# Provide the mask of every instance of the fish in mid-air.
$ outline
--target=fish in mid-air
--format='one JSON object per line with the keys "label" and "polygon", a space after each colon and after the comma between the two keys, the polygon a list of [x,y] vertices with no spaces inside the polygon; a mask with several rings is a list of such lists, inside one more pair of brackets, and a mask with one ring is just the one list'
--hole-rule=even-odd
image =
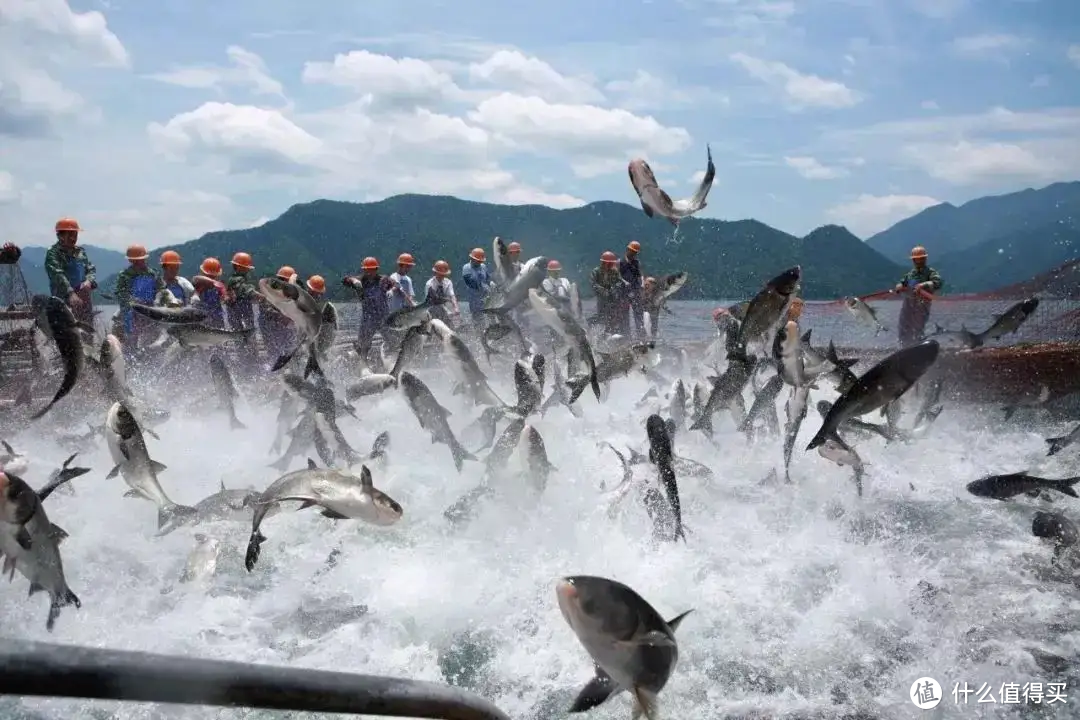
{"label": "fish in mid-air", "polygon": [[874,309],[859,297],[844,297],[844,303],[848,310],[857,320],[870,327],[875,329],[875,336],[883,331],[887,331],[887,328],[880,322]]}
{"label": "fish in mid-air", "polygon": [[680,220],[690,216],[706,207],[706,200],[715,178],[715,167],[711,155],[711,148],[707,147],[707,166],[704,177],[691,198],[682,200],[673,200],[664,190],[660,188],[653,172],[647,161],[638,157],[630,161],[628,171],[631,183],[638,196],[643,212],[651,218],[657,215],[668,219],[672,224],[677,226]]}
{"label": "fish in mid-air", "polygon": [[635,719],[644,714],[648,720],[658,720],[657,695],[669,681],[678,659],[678,647],[674,632],[692,609],[667,621],[634,590],[622,583],[601,577],[580,575],[562,578],[556,586],[556,596],[561,613],[595,663],[596,673],[580,692],[569,711],[576,714],[598,706],[623,689],[633,694]]}

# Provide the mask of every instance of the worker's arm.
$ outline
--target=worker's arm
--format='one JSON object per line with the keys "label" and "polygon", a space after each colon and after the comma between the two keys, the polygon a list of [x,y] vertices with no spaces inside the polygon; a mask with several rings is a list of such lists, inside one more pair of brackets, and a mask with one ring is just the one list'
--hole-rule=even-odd
{"label": "worker's arm", "polygon": [[927,280],[919,284],[925,289],[932,292],[937,292],[941,290],[943,286],[943,281],[940,274],[937,270],[931,268],[929,272],[929,276]]}
{"label": "worker's arm", "polygon": [[53,246],[47,251],[45,259],[45,270],[52,287],[56,288],[58,296],[65,299],[75,290],[71,286],[66,274],[66,259],[61,251],[57,246]]}
{"label": "worker's arm", "polygon": [[131,299],[131,293],[132,277],[130,273],[126,271],[122,271],[117,277],[114,293],[114,300],[121,309],[125,309],[129,307]]}

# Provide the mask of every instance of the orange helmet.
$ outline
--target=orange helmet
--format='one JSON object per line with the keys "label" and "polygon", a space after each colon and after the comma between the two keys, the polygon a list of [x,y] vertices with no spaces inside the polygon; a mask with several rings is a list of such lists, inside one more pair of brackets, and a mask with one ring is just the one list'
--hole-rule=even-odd
{"label": "orange helmet", "polygon": [[171,265],[180,266],[182,263],[180,254],[173,250],[167,250],[162,253],[159,260],[161,266]]}
{"label": "orange helmet", "polygon": [[77,232],[81,231],[81,228],[76,220],[72,218],[61,218],[55,223],[55,232]]}
{"label": "orange helmet", "polygon": [[200,265],[200,273],[211,278],[215,278],[221,275],[222,271],[222,267],[220,262],[217,258],[209,257],[204,259]]}
{"label": "orange helmet", "polygon": [[507,250],[509,254],[517,253],[521,253],[521,246],[518,242],[514,241],[509,244]]}
{"label": "orange helmet", "polygon": [[637,241],[631,241],[627,246],[627,251],[631,253],[640,253],[641,249],[641,244]]}
{"label": "orange helmet", "polygon": [[481,263],[486,261],[486,255],[485,251],[481,248],[477,247],[472,250],[469,255],[470,259],[477,262],[481,262]]}
{"label": "orange helmet", "polygon": [[616,265],[618,262],[618,258],[613,252],[609,251],[602,252],[601,259],[601,264],[612,265]]}
{"label": "orange helmet", "polygon": [[276,274],[277,278],[287,282],[295,275],[297,274],[295,270],[290,266],[285,266],[280,267]]}
{"label": "orange helmet", "polygon": [[253,261],[251,255],[245,252],[236,252],[232,258],[231,262],[232,266],[250,270],[254,269]]}
{"label": "orange helmet", "polygon": [[443,260],[439,260],[433,265],[433,273],[441,277],[446,277],[450,275],[451,269],[448,263]]}
{"label": "orange helmet", "polygon": [[912,248],[910,256],[912,260],[919,259],[925,259],[929,256],[926,250],[923,246],[917,246]]}
{"label": "orange helmet", "polygon": [[307,288],[312,292],[321,294],[325,292],[325,281],[323,277],[319,275],[312,275],[306,282]]}
{"label": "orange helmet", "polygon": [[126,257],[128,261],[146,260],[149,256],[145,247],[141,245],[135,244],[128,247],[126,253]]}
{"label": "orange helmet", "polygon": [[399,266],[402,265],[406,266],[411,267],[415,265],[414,259],[412,255],[408,253],[403,253],[398,256],[397,263]]}
{"label": "orange helmet", "polygon": [[377,259],[371,256],[364,258],[361,264],[361,269],[366,271],[371,270],[379,270],[379,263]]}
{"label": "orange helmet", "polygon": [[548,271],[556,271],[561,270],[561,265],[558,260],[553,259],[547,263],[547,267]]}

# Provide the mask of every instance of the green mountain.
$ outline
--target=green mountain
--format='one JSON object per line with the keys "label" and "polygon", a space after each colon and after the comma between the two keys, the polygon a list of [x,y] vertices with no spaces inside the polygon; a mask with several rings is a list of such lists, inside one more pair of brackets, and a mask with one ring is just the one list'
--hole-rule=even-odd
{"label": "green mountain", "polygon": [[[964,269],[961,259],[972,256],[957,255],[956,260],[945,263],[949,255],[972,249],[999,238],[1019,238],[1025,234],[1037,244],[1042,242],[1045,231],[1060,222],[1070,222],[1080,215],[1080,182],[1054,183],[1041,189],[1028,189],[1010,194],[977,198],[958,207],[947,203],[931,207],[869,238],[866,243],[893,261],[907,264],[911,247],[925,245],[931,256],[930,262],[935,266],[949,264]],[[1016,256],[1015,270],[1026,278],[1049,268],[1041,263],[1041,256],[1037,253],[1030,257]],[[970,279],[966,278],[959,284],[979,286],[978,278],[974,274]],[[1055,242],[1046,235],[1048,243]],[[993,286],[994,280],[985,277]],[[981,267],[986,261],[979,261]]]}
{"label": "green mountain", "polygon": [[754,220],[726,221],[693,218],[682,222],[676,235],[668,222],[646,217],[639,207],[605,201],[563,211],[541,206],[506,206],[467,201],[443,196],[402,195],[369,204],[322,200],[293,206],[276,219],[255,228],[210,233],[174,248],[185,258],[185,272],[191,274],[203,257],[214,256],[227,264],[235,250],[252,253],[259,275],[273,273],[282,264],[292,265],[303,275],[322,274],[337,298],[355,297],[337,282],[347,273],[356,273],[363,256],[375,255],[389,273],[399,252],[411,252],[417,259],[417,278],[426,278],[435,260],[447,259],[457,278],[471,248],[479,245],[489,253],[494,235],[523,243],[526,258],[539,254],[561,261],[566,276],[584,283],[605,249],[621,255],[630,239],[643,243],[642,262],[648,274],[688,270],[691,278],[679,298],[687,299],[744,297],[759,290],[763,282],[784,268],[801,263],[805,273],[804,295],[809,298],[834,298],[847,294],[872,292],[892,285],[902,271],[842,227],[826,225],[801,240]]}

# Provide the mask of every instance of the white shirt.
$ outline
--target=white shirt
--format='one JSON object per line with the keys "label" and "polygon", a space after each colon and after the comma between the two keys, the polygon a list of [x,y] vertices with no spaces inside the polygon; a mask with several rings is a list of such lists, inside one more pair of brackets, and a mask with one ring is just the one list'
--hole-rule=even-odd
{"label": "white shirt", "polygon": [[390,278],[398,283],[400,291],[396,289],[388,291],[389,309],[392,311],[400,309],[409,304],[406,299],[413,300],[414,296],[414,290],[411,276],[400,274],[396,272],[390,275]]}
{"label": "white shirt", "polygon": [[426,297],[443,297],[447,302],[455,298],[455,294],[452,282],[449,278],[432,276],[425,285]]}

